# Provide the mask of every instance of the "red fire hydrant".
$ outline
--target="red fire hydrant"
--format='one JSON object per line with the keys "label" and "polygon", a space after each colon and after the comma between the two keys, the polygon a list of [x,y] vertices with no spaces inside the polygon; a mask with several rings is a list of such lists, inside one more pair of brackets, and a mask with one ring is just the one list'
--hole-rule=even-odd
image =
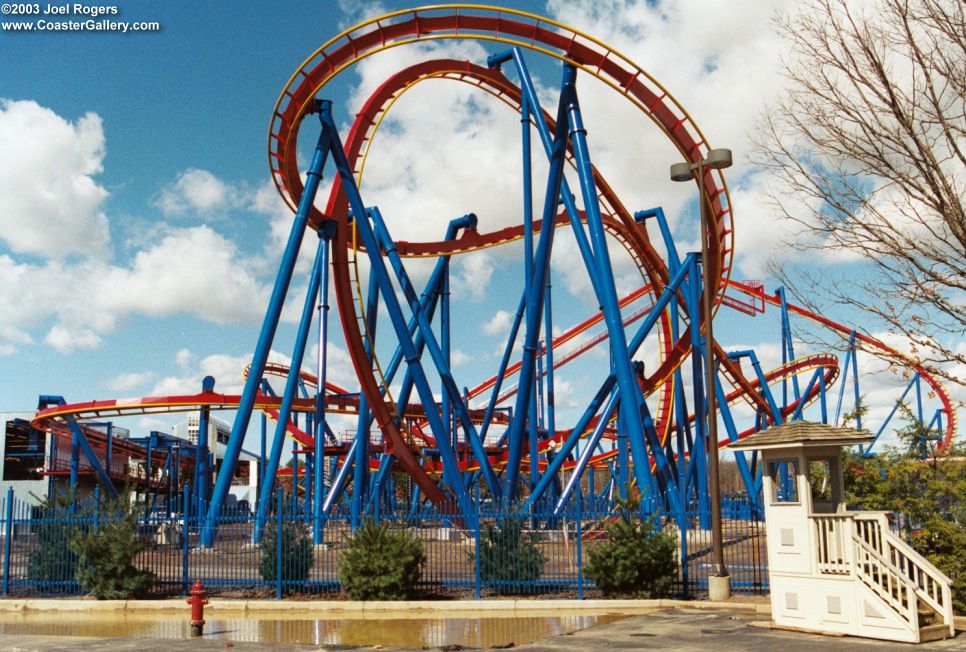
{"label": "red fire hydrant", "polygon": [[190,622],[191,630],[191,636],[202,636],[205,622],[204,617],[204,606],[210,602],[206,599],[206,593],[200,581],[196,580],[189,593],[190,597],[186,602],[191,605],[191,618]]}

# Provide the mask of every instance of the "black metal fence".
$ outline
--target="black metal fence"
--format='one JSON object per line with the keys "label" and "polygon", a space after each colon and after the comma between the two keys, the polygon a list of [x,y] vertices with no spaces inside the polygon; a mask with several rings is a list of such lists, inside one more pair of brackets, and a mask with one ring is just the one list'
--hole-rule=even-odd
{"label": "black metal fence", "polygon": [[[348,514],[322,516],[322,544],[313,545],[311,516],[292,508],[292,500],[281,498],[257,537],[255,517],[246,510],[220,516],[213,546],[200,546],[204,517],[154,508],[138,519],[138,533],[145,545],[134,564],[155,574],[154,596],[185,594],[193,582],[199,579],[211,594],[236,597],[281,597],[287,594],[335,594],[340,591],[339,562],[353,528]],[[588,549],[608,541],[607,525],[618,516],[614,511],[577,506],[562,515],[534,512],[498,515],[482,511],[472,524],[452,515],[429,513],[414,515],[378,515],[378,519],[405,530],[421,541],[425,555],[420,586],[425,597],[484,597],[497,594],[523,594],[578,598],[600,596],[594,583],[583,575]],[[0,501],[0,531],[2,535],[2,594],[19,596],[78,595],[84,592],[75,578],[77,559],[67,544],[73,535],[101,527],[112,518],[90,503],[54,508],[39,508],[9,494]],[[768,592],[764,525],[758,510],[744,499],[732,499],[723,506],[724,551],[733,593],[761,595]],[[697,599],[707,594],[707,576],[711,561],[711,532],[703,527],[708,515],[691,514],[683,529],[666,517],[651,515],[678,543],[675,595]],[[488,571],[486,547],[495,527],[504,527],[511,522],[535,552],[526,563],[498,561],[504,572]]]}

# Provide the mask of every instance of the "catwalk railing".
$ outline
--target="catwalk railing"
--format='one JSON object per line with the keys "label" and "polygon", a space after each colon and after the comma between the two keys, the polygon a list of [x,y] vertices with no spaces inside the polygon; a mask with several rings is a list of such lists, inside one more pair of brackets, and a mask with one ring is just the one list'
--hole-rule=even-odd
{"label": "catwalk railing", "polygon": [[[193,582],[200,579],[210,594],[239,597],[281,597],[286,594],[322,594],[340,592],[339,567],[351,531],[349,514],[338,513],[323,517],[323,545],[312,546],[311,515],[286,496],[279,495],[259,543],[253,543],[257,519],[245,509],[220,515],[215,545],[201,548],[200,528],[205,525],[205,516],[176,510],[181,500],[146,508],[137,528],[145,549],[136,556],[134,565],[155,575],[151,596],[185,594]],[[595,597],[601,593],[584,573],[588,550],[607,541],[607,524],[618,516],[614,511],[578,505],[555,517],[549,509],[501,516],[484,510],[472,526],[455,516],[436,513],[375,515],[376,519],[406,530],[421,541],[425,554],[419,589],[423,597],[484,597],[496,594]],[[78,561],[68,542],[77,534],[101,528],[113,518],[96,509],[91,499],[71,507],[38,507],[9,494],[0,501],[0,531],[2,535],[2,594],[19,596],[78,595],[84,592],[75,578]],[[732,592],[758,595],[768,593],[764,526],[755,508],[738,498],[725,505],[723,520],[726,564],[732,576]],[[673,595],[700,598],[707,593],[707,576],[711,561],[711,532],[700,529],[698,512],[691,515],[685,533],[658,512],[651,515],[679,542]],[[515,522],[540,557],[539,572],[534,573],[533,560],[512,566],[521,570],[492,577],[481,562],[481,546],[486,546],[488,526],[495,526],[501,518]]]}

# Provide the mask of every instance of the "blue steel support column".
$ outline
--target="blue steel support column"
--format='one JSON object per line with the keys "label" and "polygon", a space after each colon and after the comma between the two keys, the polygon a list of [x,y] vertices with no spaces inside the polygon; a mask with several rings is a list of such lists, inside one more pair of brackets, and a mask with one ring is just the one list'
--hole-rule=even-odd
{"label": "blue steel support column", "polygon": [[[113,455],[113,423],[107,423],[106,443],[105,464],[105,468],[109,476],[110,475]],[[921,414],[921,402],[920,404],[920,416]]]}
{"label": "blue steel support column", "polygon": [[702,338],[699,325],[701,286],[701,277],[697,268],[696,258],[691,257],[688,262],[689,287],[686,296],[686,303],[690,321],[693,400],[695,414],[694,425],[695,435],[690,457],[689,474],[693,479],[695,492],[698,499],[700,524],[702,529],[708,529],[710,525],[710,510],[706,470],[707,454],[707,438],[706,399],[704,389],[707,385],[704,375]]}
{"label": "blue steel support column", "polygon": [[146,486],[145,495],[146,499],[150,495],[152,487],[151,488],[152,470],[152,441],[153,437],[149,436],[146,447],[145,462],[145,466]]}
{"label": "blue steel support column", "polygon": [[[528,507],[541,496],[551,482],[553,477],[560,469],[589,423],[608,397],[616,384],[616,375],[610,374],[601,385],[588,407],[572,429],[570,435],[563,443],[554,460],[550,462],[540,480],[524,504],[524,508]],[[687,262],[671,279],[647,316],[642,322],[629,345],[628,355],[633,356],[638,350],[664,310],[672,300],[676,299],[677,292],[692,265],[693,254],[689,254]]]}
{"label": "blue steel support column", "polygon": [[495,382],[485,412],[480,436],[484,441],[491,422],[496,403],[498,399],[510,357],[512,354],[518,333],[525,311],[527,297],[525,292],[521,297],[507,340],[498,370],[495,376]]}
{"label": "blue steel support column", "polygon": [[306,178],[305,185],[282,258],[258,341],[226,449],[220,473],[212,496],[211,504],[200,541],[201,547],[211,547],[214,542],[216,523],[222,506],[229,492],[231,481],[249,425],[256,395],[278,324],[312,206],[320,183],[329,149],[324,129],[319,138]]}
{"label": "blue steel support column", "polygon": [[[76,440],[80,450],[87,458],[89,463],[97,475],[101,484],[113,497],[118,498],[118,493],[105,470],[103,468],[77,422],[72,417],[66,417],[72,432],[72,443]],[[74,462],[75,457],[72,450],[72,472],[76,465]],[[73,481],[76,483],[76,477]],[[76,484],[72,488],[76,487]]]}
{"label": "blue steel support column", "polygon": [[[353,473],[352,494],[350,503],[351,525],[353,531],[360,526],[365,503],[366,492],[369,485],[371,424],[373,419],[366,396],[360,393],[359,404],[359,412],[357,420],[355,454],[353,460]],[[369,363],[371,366],[375,353],[373,349],[375,344],[379,295],[378,284],[374,274],[370,274],[366,305],[366,332],[370,335],[364,343]],[[388,388],[384,387],[382,391],[387,392]]]}
{"label": "blue steel support column", "polygon": [[[784,287],[778,287],[775,292],[780,297],[781,317],[782,343],[782,363],[783,365],[794,360],[795,356],[787,303]],[[793,375],[792,380],[794,397],[796,401],[801,398],[801,394],[797,375]],[[783,408],[788,408],[787,383],[787,378],[783,378],[782,383],[782,390]]]}
{"label": "blue steel support column", "polygon": [[[676,421],[675,438],[677,457],[676,475],[677,485],[676,489],[681,508],[678,514],[678,526],[682,532],[687,530],[689,525],[688,504],[688,477],[686,463],[686,452],[690,452],[692,443],[686,399],[683,390],[683,376],[680,366],[674,371],[674,391]],[[655,217],[667,251],[668,266],[671,276],[676,276],[683,266],[663,210],[660,206],[647,210],[635,212],[633,217],[644,229],[648,218]],[[676,342],[680,336],[679,312],[671,309],[671,339]],[[686,537],[682,537],[681,558],[687,559]]]}
{"label": "blue steel support column", "polygon": [[[808,397],[815,387],[817,382],[819,386],[825,385],[822,381],[824,374],[824,367],[819,367],[815,371],[810,379],[802,396]],[[800,400],[791,416],[786,420],[791,421],[797,420],[802,418],[802,413],[806,404],[806,400]],[[906,392],[908,392],[910,385],[907,385]],[[905,393],[903,393],[903,398],[905,397]],[[896,408],[893,408],[893,414],[894,412]]]}
{"label": "blue steel support column", "polygon": [[324,487],[325,439],[327,422],[326,405],[328,317],[329,256],[331,241],[335,234],[336,223],[332,221],[325,221],[319,232],[324,241],[323,245],[319,297],[319,327],[317,365],[317,383],[315,433],[313,517],[313,544],[318,545],[323,544],[322,510]]}
{"label": "blue steel support column", "polygon": [[[621,396],[620,412],[628,414],[625,420],[634,462],[634,472],[640,489],[650,483],[650,463],[641,416],[643,397],[632,368],[603,226],[584,127],[576,92],[572,85],[567,110],[567,119],[570,129],[574,153],[583,198],[587,224],[597,269],[589,270],[592,275],[596,272],[599,283],[597,294],[606,324]],[[677,511],[678,500],[672,492],[668,497],[673,510]]]}
{"label": "blue steel support column", "polygon": [[854,353],[855,341],[856,334],[853,330],[850,334],[844,362],[841,366],[842,370],[842,375],[839,381],[839,391],[833,423],[833,425],[839,426],[840,422],[841,411],[845,390],[850,372],[850,361],[851,357]]}
{"label": "blue steel support column", "polygon": [[[269,458],[265,472],[265,481],[259,489],[260,495],[252,538],[253,543],[260,543],[271,499],[272,492],[289,423],[300,377],[300,373],[320,285],[320,269],[326,240],[320,238],[318,243],[297,332],[288,374],[276,420],[276,426]],[[298,472],[297,443],[293,438],[292,494],[293,514],[296,510],[298,491]]]}
{"label": "blue steel support column", "polygon": [[539,476],[539,429],[542,424],[543,357],[541,353],[542,343],[538,339],[535,356],[536,369],[534,379],[535,383],[534,394],[531,400],[528,432],[529,436],[529,482],[528,486],[531,490],[535,485]]}
{"label": "blue steel support column", "polygon": [[328,514],[336,502],[342,495],[348,483],[349,476],[354,468],[355,451],[358,446],[358,438],[353,440],[346,452],[344,462],[335,472],[330,489],[326,495],[324,500],[322,509],[323,513]]}
{"label": "blue steel support column", "polygon": [[[533,268],[534,262],[533,239],[532,180],[530,109],[528,101],[524,95],[521,99],[521,134],[523,173],[524,253],[524,295],[528,298],[532,296]],[[537,453],[538,441],[537,399],[534,395],[530,401],[527,412],[530,458],[530,489],[535,485],[539,474],[538,466],[539,462]],[[528,300],[525,306],[525,313],[528,319],[534,307]],[[541,383],[539,371],[533,382]]]}
{"label": "blue steel support column", "polygon": [[555,437],[555,407],[554,374],[553,339],[552,300],[552,284],[548,274],[545,299],[546,303],[545,308],[546,317],[545,321],[546,361],[545,365],[546,373],[545,379],[546,385],[546,430],[550,438]]}
{"label": "blue steel support column", "polygon": [[[88,459],[90,465],[97,475],[100,482],[111,495],[116,498],[118,494],[111,481],[109,476],[100,463],[76,420],[67,416],[66,420],[72,432],[72,448],[77,445],[78,449],[76,454],[72,451],[71,469],[72,483],[72,491],[76,486],[76,475],[79,462],[79,453],[83,452]],[[61,396],[40,395],[38,402],[38,409],[42,409],[50,405],[65,405],[67,401]],[[72,509],[76,503],[72,501]],[[52,446],[53,450],[56,451],[56,446]]]}
{"label": "blue steel support column", "polygon": [[877,431],[872,441],[867,445],[866,452],[870,451],[884,431],[887,426],[899,408],[904,405],[905,398],[914,385],[915,381],[918,376],[914,376],[907,384],[903,392],[893,406],[890,412]]}
{"label": "blue steel support column", "polygon": [[[733,442],[738,440],[738,434],[731,411],[726,399],[724,388],[720,380],[716,378],[715,389],[720,412],[729,440]],[[749,499],[753,506],[758,507],[758,493],[753,475],[748,465],[744,452],[735,452],[736,465],[748,491]]]}
{"label": "blue steel support column", "polygon": [[774,424],[777,425],[783,423],[782,413],[777,404],[757,356],[754,350],[746,350],[729,353],[729,357],[736,357],[747,356],[751,362],[753,370],[759,382],[759,390],[765,399],[769,407]]}
{"label": "blue steel support column", "polygon": [[[616,420],[617,428],[616,445],[618,450],[617,463],[618,490],[621,500],[627,500],[630,487],[630,455],[628,443],[628,436],[627,411],[620,409],[621,404],[618,400],[618,414]],[[638,491],[642,493],[646,486],[638,484]],[[614,397],[620,397],[619,385]],[[611,373],[617,376],[612,362]]]}
{"label": "blue steel support column", "polygon": [[72,497],[75,495],[78,483],[79,467],[80,443],[80,433],[75,424],[71,429],[72,434],[71,439],[69,470],[69,490]]}
{"label": "blue steel support column", "polygon": [[[420,303],[394,243],[391,238],[378,208],[373,207],[368,212],[374,222],[376,242],[381,245],[398,280],[404,296],[415,318],[424,344],[428,350],[445,390],[449,394],[452,405],[474,452],[480,471],[495,497],[499,499],[500,493],[499,484],[490,464],[484,448],[450,370],[443,359],[443,354],[437,342],[430,323]],[[409,366],[424,406],[427,405],[426,398],[431,395],[426,385],[426,395],[420,386],[416,369],[425,377],[425,373],[419,364]],[[434,410],[427,410],[426,415],[432,426],[433,418],[438,416]],[[450,443],[443,432],[442,439],[452,451]],[[454,479],[459,477],[458,469],[454,466]],[[434,405],[436,400],[430,399],[429,405]],[[403,331],[408,337],[408,329]],[[437,445],[441,444],[438,436]]]}
{"label": "blue steel support column", "polygon": [[[267,460],[267,415],[261,411],[260,420],[260,450],[258,466],[258,487],[260,488],[264,482],[265,478],[265,468]],[[261,384],[261,392],[265,395],[268,391],[268,384],[267,380],[262,379]],[[256,495],[256,507],[259,499]]]}
{"label": "blue steel support column", "polygon": [[573,85],[576,74],[574,66],[565,65],[563,75],[556,127],[550,157],[550,167],[544,203],[541,231],[534,265],[530,291],[527,297],[526,325],[516,401],[514,407],[515,418],[510,424],[508,442],[508,460],[504,478],[503,499],[508,504],[516,499],[523,444],[523,428],[529,408],[533,389],[536,349],[544,303],[544,288],[549,268],[550,255],[552,248],[556,211],[560,196],[567,145],[566,101],[573,95]]}
{"label": "blue steel support column", "polygon": [[917,404],[916,417],[920,423],[924,423],[924,418],[922,400],[922,396],[920,376],[919,372],[916,372],[914,376],[915,382],[916,406]]}
{"label": "blue steel support column", "polygon": [[292,476],[291,489],[292,493],[291,498],[292,503],[291,510],[293,516],[297,514],[298,510],[298,473],[299,469],[298,454],[298,442],[294,438],[292,441]]}
{"label": "blue steel support column", "polygon": [[[575,466],[562,490],[559,498],[554,508],[554,513],[557,514],[567,502],[575,486],[579,483],[580,479],[600,441],[610,419],[617,406],[618,395],[615,391],[611,396],[600,415],[591,436],[587,440]],[[543,475],[547,477],[550,465],[548,463],[548,471]]]}
{"label": "blue steel support column", "polygon": [[[857,366],[858,345],[855,338],[857,334],[853,331],[850,338],[852,349],[851,365],[854,407],[856,425],[854,426],[858,430],[862,431],[862,409]],[[866,447],[864,451],[862,445],[859,445],[860,452],[868,452],[872,446]]]}
{"label": "blue steel support column", "polygon": [[[415,383],[423,405],[435,405],[434,397],[413,342],[409,334],[395,290],[388,275],[384,260],[380,254],[378,243],[366,216],[366,211],[354,179],[352,168],[348,162],[331,113],[331,102],[322,102],[323,136],[327,142],[343,184],[352,212],[356,217],[357,227],[371,264],[371,273],[377,278],[393,328],[404,353],[404,357],[413,373]],[[443,431],[440,416],[430,408],[425,413],[440,446],[444,466],[450,466],[454,474],[459,474],[457,462],[448,440],[439,438]],[[463,514],[472,519],[471,501],[462,482],[456,482],[450,487]],[[432,339],[431,333],[424,333],[428,341]]]}
{"label": "blue steel support column", "polygon": [[[526,96],[521,96],[521,149],[523,172],[524,253],[524,295],[529,298],[532,292],[533,256],[533,224],[531,131],[530,124],[531,110]],[[530,489],[535,485],[539,475],[537,399],[533,396],[528,409],[528,427],[530,450]],[[533,307],[528,301],[524,310],[528,316]],[[540,383],[541,379],[538,371],[535,382]],[[542,119],[541,115],[536,119]]]}
{"label": "blue steel support column", "polygon": [[[208,441],[210,409],[206,406],[199,411],[198,432],[198,437],[195,457],[196,461],[193,485],[195,489],[195,511],[199,518],[203,520],[207,513],[210,484],[210,471],[208,467],[209,451]],[[206,376],[202,382],[202,392],[213,392],[216,380],[211,376]],[[224,464],[220,470],[224,473]]]}
{"label": "blue steel support column", "polygon": [[[337,500],[340,498],[347,483],[349,471],[354,469],[354,461],[359,440],[355,439],[346,455],[346,461],[335,474],[331,489],[323,501],[323,513],[328,514]],[[439,260],[421,297],[421,305],[431,318],[434,313],[444,270],[443,260]],[[475,228],[477,223],[477,217],[471,213],[451,221],[447,229],[445,240],[453,240],[460,229]],[[396,351],[385,372],[386,382],[391,383],[403,359],[401,346]],[[407,405],[412,386],[411,374],[407,371],[397,398],[397,406]],[[414,316],[408,325],[410,335],[415,335],[415,340],[418,351],[422,352],[422,341]],[[365,401],[363,396],[359,401]]]}
{"label": "blue steel support column", "polygon": [[[442,290],[440,300],[440,335],[443,360],[447,369],[451,369],[450,294],[450,272],[449,257],[445,256],[443,262]],[[450,437],[453,448],[457,450],[458,442],[458,428],[453,421],[450,395],[446,390],[445,383],[441,382],[441,407],[442,419],[446,436]]]}
{"label": "blue steel support column", "polygon": [[[487,63],[489,67],[496,68],[506,61],[513,60],[520,79],[521,97],[525,98],[548,159],[552,156],[553,142],[537,95],[520,48],[515,47],[510,50],[489,57]],[[578,247],[588,269],[593,267],[594,256],[581,223],[580,215],[567,181],[564,177],[561,184],[562,191],[559,197],[566,209]],[[598,280],[592,273],[589,277],[596,293]],[[562,116],[558,116],[558,125]]]}

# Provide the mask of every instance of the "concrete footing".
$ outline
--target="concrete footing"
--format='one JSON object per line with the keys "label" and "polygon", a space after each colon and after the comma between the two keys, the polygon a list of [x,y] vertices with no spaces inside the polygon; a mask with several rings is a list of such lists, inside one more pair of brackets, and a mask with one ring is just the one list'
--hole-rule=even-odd
{"label": "concrete footing", "polygon": [[720,576],[709,575],[708,579],[709,595],[709,600],[715,602],[728,600],[731,596],[730,589],[730,575]]}

